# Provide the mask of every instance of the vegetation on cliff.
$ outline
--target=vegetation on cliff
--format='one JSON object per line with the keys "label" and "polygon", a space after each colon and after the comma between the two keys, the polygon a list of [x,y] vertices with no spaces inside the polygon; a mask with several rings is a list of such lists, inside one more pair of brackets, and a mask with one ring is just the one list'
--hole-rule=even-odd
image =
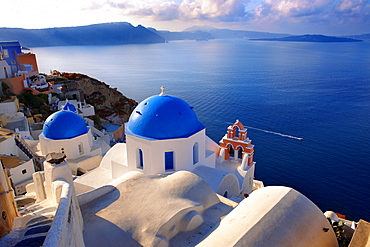
{"label": "vegetation on cliff", "polygon": [[95,111],[98,116],[105,119],[110,118],[114,118],[113,122],[120,124],[127,122],[131,113],[137,104],[137,102],[132,99],[126,97],[120,92],[115,88],[110,88],[110,86],[100,81],[83,74],[75,73],[62,73],[61,76],[66,79],[63,83],[62,89],[61,89],[64,94],[75,91],[79,91],[79,90],[83,92],[86,103],[93,105],[95,107]]}
{"label": "vegetation on cliff", "polygon": [[[40,114],[42,115],[41,119],[44,120],[50,115],[54,112],[51,108],[48,103],[48,95],[44,94],[33,95],[31,91],[29,90],[24,90],[22,94],[17,95],[17,99],[18,98],[20,103],[24,104],[27,108],[31,110],[30,114],[34,115]],[[30,115],[26,114],[27,117],[30,117]]]}
{"label": "vegetation on cliff", "polygon": [[[134,100],[126,97],[120,92],[116,88],[112,88],[103,82],[83,74],[75,73],[60,73],[56,71],[56,75],[47,75],[47,81],[54,81],[56,87],[60,87],[60,93],[52,93],[53,98],[58,98],[59,100],[74,99],[94,106],[95,112],[95,116],[91,117],[95,122],[98,127],[102,127],[101,123],[105,120],[107,120],[111,123],[120,124],[127,122],[131,113],[138,103]],[[55,103],[50,104],[48,94],[43,94],[33,95],[30,90],[24,90],[22,94],[16,95],[20,102],[29,110],[22,110],[28,118],[37,116],[41,121],[46,119],[49,115],[60,109],[58,109]],[[4,84],[2,89],[3,93],[2,98],[8,98],[13,95]]]}

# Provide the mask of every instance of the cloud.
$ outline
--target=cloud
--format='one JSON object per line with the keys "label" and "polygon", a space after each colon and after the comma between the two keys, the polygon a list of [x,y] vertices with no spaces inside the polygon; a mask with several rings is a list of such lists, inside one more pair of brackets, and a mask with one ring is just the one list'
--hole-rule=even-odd
{"label": "cloud", "polygon": [[368,22],[370,17],[370,4],[369,0],[313,0],[315,1],[307,0],[264,0],[260,5],[256,7],[253,13],[253,18],[257,20],[275,21],[279,21],[283,20],[291,22],[343,22],[364,21]]}
{"label": "cloud", "polygon": [[227,21],[235,21],[245,17],[246,14],[245,9],[245,4],[250,0],[182,0],[179,4],[173,1],[163,0],[148,0],[144,1],[124,0],[109,0],[102,3],[93,2],[93,3],[85,9],[94,10],[101,8],[109,8],[120,9],[123,16],[133,16],[150,18],[154,20],[194,20],[198,19],[218,21],[220,20]]}
{"label": "cloud", "polygon": [[93,10],[104,8],[119,10],[123,16],[132,16],[159,21],[183,20],[197,20],[220,21],[228,22],[233,21],[283,21],[295,23],[306,22],[369,22],[370,18],[370,0],[262,0],[259,5],[251,9],[249,8],[257,1],[245,0],[177,0],[177,2],[168,0],[144,0],[140,1],[132,0],[106,0],[105,2],[101,1],[92,2],[86,9]]}
{"label": "cloud", "polygon": [[333,10],[333,16],[340,22],[345,22],[350,21],[356,23],[369,23],[370,25],[370,1],[366,0],[341,0],[343,1],[338,1],[333,7],[332,12]]}
{"label": "cloud", "polygon": [[347,30],[351,30],[351,24],[353,30],[362,28],[363,32],[369,32],[370,16],[370,0],[143,0],[139,1],[135,0],[107,0],[101,1],[95,0],[85,9],[94,11],[105,10],[105,13],[118,13],[121,17],[128,18],[133,18],[142,23],[166,23],[172,25],[183,23],[200,23],[208,25],[213,25],[209,22],[217,23],[217,26],[229,27],[233,26],[233,28],[287,32],[283,30],[295,30],[295,32],[316,32],[328,30],[340,30],[341,27]]}
{"label": "cloud", "polygon": [[316,16],[316,17],[325,12],[326,12],[332,1],[330,0],[316,0],[312,1],[308,0],[265,0],[256,8],[255,13],[255,18],[260,18],[274,20],[278,20],[286,18],[293,20],[297,20],[311,17]]}
{"label": "cloud", "polygon": [[195,1],[184,0],[179,7],[180,11],[184,18],[199,19],[208,19],[212,20],[212,19],[216,20],[223,19],[238,19],[245,16],[245,5],[246,1],[236,0],[193,0]]}

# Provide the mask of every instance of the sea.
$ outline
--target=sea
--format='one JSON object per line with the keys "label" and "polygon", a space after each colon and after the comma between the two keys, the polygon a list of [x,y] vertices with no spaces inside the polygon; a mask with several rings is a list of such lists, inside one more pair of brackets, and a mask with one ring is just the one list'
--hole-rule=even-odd
{"label": "sea", "polygon": [[323,212],[330,210],[346,215],[349,220],[370,219],[370,42],[350,43],[323,43],[252,41],[244,39],[220,39],[200,42],[192,41],[174,41],[169,43],[136,45],[39,47],[31,49],[36,54],[40,72],[48,73],[52,70],[81,73],[102,81],[117,89],[126,96],[140,102],[146,98],[160,93],[160,87],[164,85],[166,94],[177,96],[188,102],[194,109],[199,119],[206,127],[206,134],[216,142],[223,137],[228,126],[237,120],[241,121],[248,130],[248,135],[255,147],[256,172],[255,179],[264,181],[265,186],[275,185],[292,187],[302,193],[315,203]]}

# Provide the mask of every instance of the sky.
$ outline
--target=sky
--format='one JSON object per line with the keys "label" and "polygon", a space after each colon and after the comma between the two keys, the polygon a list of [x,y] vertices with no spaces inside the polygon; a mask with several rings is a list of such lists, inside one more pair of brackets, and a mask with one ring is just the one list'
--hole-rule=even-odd
{"label": "sky", "polygon": [[293,34],[302,34],[349,35],[370,33],[370,0],[5,0],[1,5],[0,27],[12,27],[32,29],[38,28],[77,26],[110,22],[128,22],[135,26],[139,25],[156,28],[158,30],[181,31],[191,26],[208,26],[220,28]]}

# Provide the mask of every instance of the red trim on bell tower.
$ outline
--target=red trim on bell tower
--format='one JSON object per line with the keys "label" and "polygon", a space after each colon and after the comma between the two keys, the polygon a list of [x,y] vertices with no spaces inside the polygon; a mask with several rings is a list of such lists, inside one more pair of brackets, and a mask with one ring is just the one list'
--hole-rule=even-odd
{"label": "red trim on bell tower", "polygon": [[245,164],[248,166],[252,165],[253,161],[254,151],[254,145],[252,145],[250,140],[247,135],[247,130],[239,120],[235,120],[237,121],[232,125],[227,128],[227,133],[220,142],[220,149],[224,149],[224,155],[223,159],[226,160],[230,158],[230,154],[229,152],[231,148],[234,150],[234,159],[237,160],[238,158],[238,153],[241,148],[242,154],[242,161],[245,161]]}

